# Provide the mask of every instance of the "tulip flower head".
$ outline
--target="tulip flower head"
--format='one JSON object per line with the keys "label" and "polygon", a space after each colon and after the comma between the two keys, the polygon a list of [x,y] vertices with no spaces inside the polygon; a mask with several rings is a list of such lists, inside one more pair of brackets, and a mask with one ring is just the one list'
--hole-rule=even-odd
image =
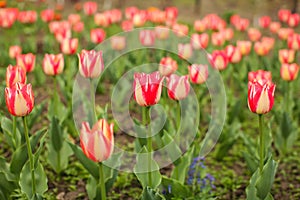
{"label": "tulip flower head", "polygon": [[154,45],[155,41],[155,32],[152,30],[141,30],[139,33],[139,37],[140,41],[143,46],[150,46]]}
{"label": "tulip flower head", "polygon": [[46,9],[46,10],[41,11],[41,19],[45,22],[49,22],[53,20],[54,20],[55,13],[54,10],[50,9]]}
{"label": "tulip flower head", "polygon": [[190,89],[189,79],[188,76],[179,76],[175,74],[171,74],[170,76],[166,78],[167,82],[168,94],[169,98],[175,100],[181,100],[187,97],[189,93]]}
{"label": "tulip flower head", "polygon": [[14,86],[5,88],[5,93],[6,105],[10,113],[15,116],[25,116],[29,114],[32,110],[34,105],[34,97],[32,89],[31,84],[25,84],[27,85],[17,82]]}
{"label": "tulip flower head", "polygon": [[197,84],[201,84],[205,82],[207,80],[208,76],[208,66],[206,65],[198,64],[200,65],[194,64],[188,67],[189,71],[189,75],[191,82]]}
{"label": "tulip flower head", "polygon": [[92,29],[90,32],[90,37],[92,42],[96,44],[99,44],[100,43],[105,39],[106,35],[105,31],[104,30],[100,28],[95,28],[97,29]]}
{"label": "tulip flower head", "polygon": [[264,84],[266,82],[272,82],[272,75],[270,71],[258,70],[256,71],[252,71],[248,73],[248,81],[253,82],[259,82],[260,84]]}
{"label": "tulip flower head", "polygon": [[236,63],[240,62],[241,58],[242,60],[242,55],[238,48],[232,45],[228,45],[225,50],[226,54],[228,58],[228,61],[231,63]]}
{"label": "tulip flower head", "polygon": [[161,26],[156,26],[155,29],[155,35],[157,39],[159,39],[163,40],[168,38],[169,36],[170,29],[164,26],[163,26],[159,25]]}
{"label": "tulip flower head", "polygon": [[101,73],[104,69],[104,64],[103,60],[102,51],[95,52],[97,51],[93,50],[89,51],[85,50],[82,50],[80,54],[78,54],[79,62],[79,71],[82,76],[86,78],[95,78],[99,77]]}
{"label": "tulip flower head", "polygon": [[278,17],[281,22],[285,22],[285,24],[288,20],[290,15],[291,15],[291,11],[286,9],[280,9],[278,12]]}
{"label": "tulip flower head", "polygon": [[31,53],[27,53],[29,54],[23,54],[17,55],[16,60],[17,65],[21,67],[27,71],[25,72],[31,72],[35,67],[35,55]]}
{"label": "tulip flower head", "polygon": [[193,53],[192,45],[189,43],[184,44],[180,43],[179,45],[178,43],[178,53],[179,57],[184,58],[182,59],[187,59],[191,58],[191,57]]}
{"label": "tulip flower head", "polygon": [[68,39],[64,39],[61,43],[60,45],[61,51],[61,52],[67,55],[70,55],[76,53],[76,52],[78,45],[78,39],[76,38],[66,38]]}
{"label": "tulip flower head", "polygon": [[243,56],[244,55],[248,55],[251,51],[252,44],[251,41],[237,41],[237,47]]}
{"label": "tulip flower head", "polygon": [[268,28],[271,22],[271,20],[270,16],[261,16],[263,17],[259,18],[259,23],[260,27],[264,28]]}
{"label": "tulip flower head", "polygon": [[12,46],[10,46],[9,51],[9,57],[13,59],[17,57],[18,54],[19,56],[22,52],[22,48],[20,46],[16,45]]}
{"label": "tulip flower head", "polygon": [[286,81],[292,81],[296,79],[299,71],[299,66],[295,63],[290,64],[286,63],[283,63],[280,70],[280,74],[282,79]]}
{"label": "tulip flower head", "polygon": [[162,90],[162,83],[164,79],[165,78],[161,77],[158,71],[157,71],[150,74],[140,73],[135,73],[134,76],[133,89],[134,87],[134,98],[139,105],[142,106],[151,106],[157,104],[160,99]]}
{"label": "tulip flower head", "polygon": [[97,9],[97,3],[92,1],[88,1],[84,3],[83,6],[84,13],[89,16],[90,16],[96,13]]}
{"label": "tulip flower head", "polygon": [[293,33],[295,34],[290,35],[287,40],[288,46],[289,49],[298,50],[300,49],[300,34]]}
{"label": "tulip flower head", "polygon": [[126,37],[122,36],[114,36],[110,38],[111,46],[113,50],[121,51],[122,50],[126,47]]}
{"label": "tulip flower head", "polygon": [[209,39],[209,35],[206,33],[199,34],[195,33],[191,35],[191,44],[193,48],[193,49],[198,50],[202,48],[206,48],[208,45]]}
{"label": "tulip flower head", "polygon": [[177,70],[178,66],[176,60],[174,60],[170,57],[165,57],[161,59],[159,66],[159,71],[162,76],[168,76],[172,74]]}
{"label": "tulip flower head", "polygon": [[47,75],[54,76],[62,73],[64,68],[64,59],[63,54],[56,54],[58,55],[50,54],[45,54],[42,65],[44,73]]}
{"label": "tulip flower head", "polygon": [[111,155],[113,151],[114,146],[113,125],[114,124],[108,124],[108,122],[104,119],[99,119],[101,120],[97,121],[91,129],[89,124],[88,122],[84,122],[82,123],[82,127],[80,133],[80,144],[83,151],[86,156],[90,159],[95,162],[101,162],[108,159]]}
{"label": "tulip flower head", "polygon": [[278,53],[279,57],[279,61],[282,63],[292,63],[294,61],[295,55],[295,51],[293,50],[285,49],[281,49],[281,51],[280,49]]}
{"label": "tulip flower head", "polygon": [[214,51],[213,51],[210,57],[210,61],[212,65],[212,67],[216,69],[221,71],[222,70],[226,69],[229,61],[225,51],[221,50],[216,50]]}
{"label": "tulip flower head", "polygon": [[18,82],[25,84],[26,80],[26,70],[19,66],[14,66],[10,65],[7,67],[6,74],[6,86],[8,87],[12,87]]}

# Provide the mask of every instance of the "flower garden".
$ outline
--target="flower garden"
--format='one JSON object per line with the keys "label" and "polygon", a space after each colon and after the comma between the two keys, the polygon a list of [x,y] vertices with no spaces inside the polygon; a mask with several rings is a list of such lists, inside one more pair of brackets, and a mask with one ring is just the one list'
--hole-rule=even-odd
{"label": "flower garden", "polygon": [[163,8],[151,7],[143,9],[135,5],[118,8],[104,9],[97,1],[82,1],[65,6],[58,3],[52,8],[44,1],[0,1],[0,89],[2,93],[0,101],[0,199],[145,199],[245,199],[249,200],[300,199],[300,153],[299,129],[300,107],[300,81],[298,77],[300,58],[300,36],[299,31],[300,15],[282,7],[271,15],[261,15],[253,20],[245,17],[240,12],[214,13],[196,17],[191,21],[181,21],[180,6],[169,5]]}

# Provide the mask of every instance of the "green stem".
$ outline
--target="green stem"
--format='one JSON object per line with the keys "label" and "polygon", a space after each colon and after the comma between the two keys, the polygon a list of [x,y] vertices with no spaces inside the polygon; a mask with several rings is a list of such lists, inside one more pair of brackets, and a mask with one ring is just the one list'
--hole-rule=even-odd
{"label": "green stem", "polygon": [[259,123],[260,139],[260,172],[262,172],[264,164],[264,140],[263,125],[263,115],[261,114],[257,115],[259,116]]}
{"label": "green stem", "polygon": [[152,184],[151,167],[152,151],[152,138],[151,129],[150,122],[151,124],[150,113],[150,107],[146,107],[146,114],[148,129],[147,145],[148,155],[148,173],[149,185],[151,188]]}
{"label": "green stem", "polygon": [[177,116],[176,123],[177,123],[177,127],[178,131],[179,131],[181,120],[181,109],[179,101],[178,100],[177,110],[177,114],[176,112]]}
{"label": "green stem", "polygon": [[285,112],[287,112],[288,114],[289,110],[289,101],[290,103],[289,98],[289,91],[290,87],[288,86],[290,86],[289,82],[286,82],[286,86],[285,97],[284,105],[285,103]]}
{"label": "green stem", "polygon": [[17,119],[14,115],[13,118],[13,143],[15,150],[17,148],[17,144],[15,143],[17,143],[16,128],[16,119]]}
{"label": "green stem", "polygon": [[95,88],[93,83],[93,79],[91,77],[90,82],[90,99],[92,107],[92,117],[93,115],[92,119],[93,118],[92,122],[93,122],[92,124],[96,123],[97,119],[97,117],[95,105]]}
{"label": "green stem", "polygon": [[32,184],[32,195],[35,195],[36,193],[36,187],[35,178],[34,167],[34,163],[32,151],[30,142],[29,137],[27,123],[26,116],[25,116],[21,118],[23,119],[23,120],[24,132],[25,132],[25,136],[27,147],[28,154],[30,165],[31,174]]}
{"label": "green stem", "polygon": [[99,164],[99,180],[100,178],[99,182],[101,190],[101,200],[106,200],[106,190],[104,178],[103,167],[103,165],[101,161]]}

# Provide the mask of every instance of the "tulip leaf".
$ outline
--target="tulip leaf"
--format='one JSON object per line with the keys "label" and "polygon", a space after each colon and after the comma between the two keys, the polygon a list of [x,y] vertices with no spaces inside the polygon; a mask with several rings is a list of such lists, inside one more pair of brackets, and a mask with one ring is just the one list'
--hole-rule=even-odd
{"label": "tulip leaf", "polygon": [[0,191],[2,192],[2,196],[0,193],[0,197],[4,199],[9,199],[10,194],[18,187],[17,185],[16,178],[9,170],[9,166],[8,164],[3,157],[0,157]]}
{"label": "tulip leaf", "polygon": [[[161,175],[159,171],[159,167],[152,157],[152,154],[148,153],[146,152],[148,152],[145,145],[137,156],[137,162],[135,166],[134,167],[134,172],[140,182],[144,189],[145,188],[148,186],[155,189],[160,185],[161,181]],[[150,173],[152,181],[150,184],[149,174]],[[149,156],[151,156],[150,160],[149,158]]]}
{"label": "tulip leaf", "polygon": [[105,178],[105,182],[106,182],[110,179],[113,178],[114,172],[116,170],[120,167],[121,163],[122,152],[118,152],[120,153],[112,154],[110,158],[104,161],[103,162],[103,169]]}
{"label": "tulip leaf", "polygon": [[[15,174],[19,174],[21,172],[22,168],[28,159],[27,147],[26,144],[23,144],[13,153],[11,161],[10,170],[11,172]],[[30,137],[30,143],[33,150],[38,143],[41,138],[46,135],[47,130],[43,129],[34,134],[34,135]]]}
{"label": "tulip leaf", "polygon": [[27,196],[30,199],[37,194],[42,195],[46,192],[48,188],[47,184],[48,180],[42,165],[38,162],[34,171],[35,176],[36,188],[36,194],[33,194],[32,187],[31,171],[30,167],[30,163],[31,162],[27,161],[21,171],[19,184],[21,188],[21,189]]}
{"label": "tulip leaf", "polygon": [[172,162],[173,162],[179,158],[182,154],[181,150],[172,137],[165,131],[164,130],[164,134],[162,138],[162,139],[164,146],[164,148],[163,148],[169,156]]}
{"label": "tulip leaf", "polygon": [[59,123],[58,117],[52,116],[50,129],[49,134],[50,132],[50,138],[51,144],[56,152],[59,152],[61,150],[63,143],[63,132]]}
{"label": "tulip leaf", "polygon": [[163,200],[166,198],[160,194],[156,191],[147,186],[147,187],[144,188],[143,191],[141,198],[141,200]]}
{"label": "tulip leaf", "polygon": [[190,193],[189,189],[185,185],[174,179],[166,177],[167,176],[162,176],[162,183],[161,183],[164,188],[168,188],[170,187],[171,192],[174,196],[184,198],[189,197]]}
{"label": "tulip leaf", "polygon": [[34,125],[36,124],[38,119],[41,115],[45,108],[45,103],[40,103],[42,104],[36,105],[35,104],[34,108],[30,114],[30,115],[27,116],[28,127],[29,131],[33,126]]}
{"label": "tulip leaf", "polygon": [[97,180],[99,179],[99,172],[97,163],[94,162],[85,156],[85,155],[82,151],[78,146],[74,144],[69,142],[69,144],[73,151],[76,157],[89,173]]}
{"label": "tulip leaf", "polygon": [[3,116],[1,120],[1,127],[3,131],[5,138],[10,147],[15,148],[14,143],[15,142],[16,144],[16,148],[21,142],[21,135],[19,130],[16,126],[16,137],[17,135],[16,141],[14,141],[12,130],[13,130],[13,124],[12,120],[9,119]]}

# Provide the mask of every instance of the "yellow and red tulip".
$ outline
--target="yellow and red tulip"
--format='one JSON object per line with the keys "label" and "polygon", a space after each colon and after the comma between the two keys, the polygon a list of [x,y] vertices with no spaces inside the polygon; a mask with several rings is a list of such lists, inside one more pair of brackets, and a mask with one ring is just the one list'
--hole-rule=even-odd
{"label": "yellow and red tulip", "polygon": [[221,71],[222,70],[226,69],[228,65],[228,58],[225,51],[221,50],[215,50],[215,52],[214,50],[210,56],[210,61],[212,65],[212,67],[216,69]]}
{"label": "yellow and red tulip", "polygon": [[50,9],[46,9],[46,10],[41,11],[40,15],[42,20],[45,22],[49,22],[53,20],[54,20],[55,14],[54,10]]}
{"label": "yellow and red tulip", "polygon": [[197,50],[202,48],[206,48],[208,46],[209,40],[209,35],[206,33],[199,34],[195,33],[191,35],[191,44],[193,48],[193,49]]}
{"label": "yellow and red tulip", "polygon": [[94,21],[97,26],[108,27],[111,23],[111,21],[108,15],[106,14],[108,13],[103,12],[105,13],[96,13],[94,16]]}
{"label": "yellow and red tulip", "polygon": [[88,1],[84,3],[83,6],[84,13],[89,16],[95,14],[97,10],[97,3],[92,1]]}
{"label": "yellow and red tulip", "polygon": [[298,50],[300,49],[300,34],[295,33],[291,35],[290,35],[287,40],[288,46],[289,49]]}
{"label": "yellow and red tulip", "polygon": [[162,76],[168,76],[172,74],[176,71],[178,67],[177,62],[170,57],[164,57],[160,60],[159,67],[159,71]]}
{"label": "yellow and red tulip", "polygon": [[140,27],[144,25],[146,23],[147,19],[147,15],[146,11],[142,10],[139,10],[138,12],[133,15],[132,21],[134,26],[136,27]]}
{"label": "yellow and red tulip", "polygon": [[279,61],[282,63],[292,63],[294,60],[295,56],[295,52],[294,50],[286,49],[281,49],[281,51],[280,49],[278,53],[279,59]]}
{"label": "yellow and red tulip", "polygon": [[86,156],[90,159],[95,162],[101,162],[107,160],[111,155],[113,151],[114,145],[113,124],[108,124],[108,123],[105,119],[101,119],[95,123],[91,130],[89,123],[87,122],[83,122],[82,125],[80,133],[80,144],[83,151]]}
{"label": "yellow and red tulip", "polygon": [[269,26],[269,28],[271,32],[276,34],[281,27],[281,26],[280,22],[271,22]]}
{"label": "yellow and red tulip", "polygon": [[269,48],[268,48],[266,43],[261,42],[257,41],[259,42],[255,42],[254,47],[254,51],[258,54],[256,55],[263,56],[264,56],[268,54],[269,52]]}
{"label": "yellow and red tulip", "polygon": [[25,116],[29,114],[32,110],[34,106],[34,97],[32,89],[31,84],[25,84],[27,85],[17,82],[14,86],[5,88],[5,93],[6,105],[10,113],[15,116]]}
{"label": "yellow and red tulip", "polygon": [[291,15],[291,11],[286,9],[280,9],[278,12],[278,17],[281,22],[285,22],[285,24],[288,20],[290,15]]}
{"label": "yellow and red tulip", "polygon": [[206,23],[202,20],[195,20],[194,23],[194,30],[198,32],[204,32],[207,28],[207,27]]}
{"label": "yellow and red tulip", "polygon": [[110,40],[112,49],[115,50],[119,50],[117,51],[123,50],[126,46],[126,37],[122,36],[112,36]]}
{"label": "yellow and red tulip", "polygon": [[19,56],[22,52],[22,48],[21,47],[17,45],[12,45],[14,46],[10,46],[9,51],[9,57],[13,59],[17,57],[18,54]]}
{"label": "yellow and red tulip", "polygon": [[175,23],[172,27],[172,29],[175,35],[177,35],[179,37],[183,37],[188,35],[188,33],[189,29],[187,25],[183,24]]}
{"label": "yellow and red tulip", "polygon": [[292,81],[296,79],[299,71],[299,66],[295,63],[290,64],[286,63],[283,63],[280,70],[280,74],[282,79],[286,81]]}
{"label": "yellow and red tulip", "polygon": [[44,73],[47,75],[54,76],[62,73],[64,68],[64,59],[63,54],[45,54],[42,65]]}
{"label": "yellow and red tulip", "polygon": [[228,45],[225,49],[226,54],[229,62],[232,63],[237,63],[241,61],[242,57],[242,55],[238,48],[232,45]]}
{"label": "yellow and red tulip", "polygon": [[104,64],[103,60],[102,51],[95,52],[97,51],[94,50],[86,51],[88,50],[82,50],[80,54],[78,54],[79,62],[79,71],[82,76],[86,78],[95,78],[99,77],[101,73],[104,69]]}
{"label": "yellow and red tulip", "polygon": [[190,43],[183,44],[179,43],[181,44],[178,44],[178,53],[179,57],[183,58],[184,59],[188,59],[192,56],[193,52],[193,51],[192,47]]}
{"label": "yellow and red tulip", "polygon": [[295,14],[291,14],[288,19],[287,23],[290,27],[294,28],[298,26],[299,24],[300,19],[300,15],[297,13],[293,13]]}
{"label": "yellow and red tulip", "polygon": [[155,32],[152,30],[141,30],[139,33],[139,37],[140,43],[144,46],[150,46],[154,45],[155,41]]}
{"label": "yellow and red tulip", "polygon": [[167,82],[168,94],[169,98],[175,100],[181,100],[187,97],[189,93],[190,89],[190,85],[188,76],[179,76],[175,74],[171,74],[170,76],[166,78]]}
{"label": "yellow and red tulip", "polygon": [[225,37],[224,32],[216,32],[212,33],[211,37],[211,41],[214,46],[223,46],[223,45],[225,42]]}
{"label": "yellow and red tulip", "polygon": [[142,106],[151,106],[157,104],[160,99],[162,90],[162,83],[164,79],[165,78],[161,77],[158,71],[157,71],[150,74],[140,73],[135,73],[134,76],[133,89],[134,87],[134,98],[139,105]]}
{"label": "yellow and red tulip", "polygon": [[288,37],[294,34],[294,30],[291,28],[280,28],[277,33],[279,38],[283,40],[287,40]]}
{"label": "yellow and red tulip", "polygon": [[66,39],[65,39],[61,42],[60,47],[62,53],[68,55],[75,54],[77,50],[78,46],[78,39],[76,38],[68,38]]}
{"label": "yellow and red tulip", "polygon": [[254,42],[259,40],[261,37],[261,32],[257,29],[253,28],[249,28],[248,31],[248,36],[250,40]]}
{"label": "yellow and red tulip", "polygon": [[7,67],[6,74],[6,86],[8,87],[12,87],[18,82],[25,84],[26,80],[26,70],[19,66],[14,66],[10,65]]}
{"label": "yellow and red tulip", "polygon": [[105,31],[104,30],[100,28],[95,28],[97,29],[92,29],[90,32],[90,38],[93,43],[98,44],[100,43],[105,39],[106,35]]}
{"label": "yellow and red tulip", "polygon": [[31,72],[35,67],[35,60],[36,56],[35,55],[31,53],[26,53],[28,54],[23,54],[17,55],[16,60],[17,65],[21,67],[27,71],[25,72]]}
{"label": "yellow and red tulip", "polygon": [[189,76],[192,83],[198,84],[202,84],[207,80],[208,76],[208,66],[206,65],[198,64],[200,65],[194,64],[192,64],[192,65],[188,67],[189,72]]}
{"label": "yellow and red tulip", "polygon": [[244,55],[248,55],[251,51],[252,45],[251,41],[242,41],[238,40],[237,43],[237,47],[243,56]]}

